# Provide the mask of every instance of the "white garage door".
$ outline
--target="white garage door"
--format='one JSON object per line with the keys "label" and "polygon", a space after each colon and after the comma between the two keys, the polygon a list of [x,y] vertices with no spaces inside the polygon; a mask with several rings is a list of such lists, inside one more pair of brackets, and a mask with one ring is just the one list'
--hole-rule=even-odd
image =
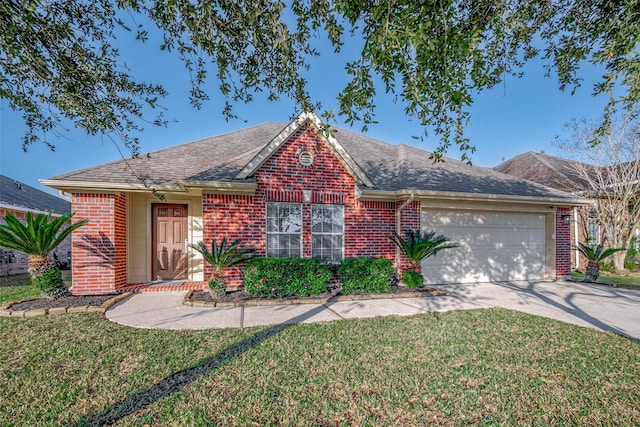
{"label": "white garage door", "polygon": [[546,230],[545,215],[526,213],[496,213],[423,209],[421,217],[422,231],[435,230],[437,234],[443,234],[459,247],[442,251],[422,263],[422,270],[426,284],[451,283],[468,283],[488,281],[530,280],[545,278]]}

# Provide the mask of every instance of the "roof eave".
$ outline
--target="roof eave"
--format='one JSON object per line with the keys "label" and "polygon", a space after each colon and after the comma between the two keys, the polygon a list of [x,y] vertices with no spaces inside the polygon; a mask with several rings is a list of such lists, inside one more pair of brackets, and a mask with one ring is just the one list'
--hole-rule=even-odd
{"label": "roof eave", "polygon": [[202,181],[180,180],[174,185],[164,185],[160,186],[139,184],[78,181],[52,180],[39,180],[42,184],[68,193],[87,192],[115,193],[124,191],[127,192],[150,192],[154,191],[164,193],[188,193],[194,190],[199,190],[208,193],[251,195],[255,194],[257,185],[255,183],[208,181]]}
{"label": "roof eave", "polygon": [[98,182],[62,180],[48,179],[39,180],[42,184],[56,189],[62,191],[71,193],[84,192],[123,192],[148,192],[152,191],[165,192],[182,192],[185,190],[177,185],[147,185],[140,183],[136,184],[126,183]]}
{"label": "roof eave", "polygon": [[52,216],[57,217],[61,216],[65,213],[61,213],[51,210],[43,210],[32,208],[26,206],[14,205],[6,203],[0,202],[0,209],[10,210],[17,211],[22,211],[26,212],[29,211],[35,213],[33,214],[38,214],[42,213],[47,214],[51,213]]}
{"label": "roof eave", "polygon": [[398,201],[403,200],[413,194],[415,200],[445,200],[458,201],[462,200],[470,202],[484,202],[489,201],[494,202],[515,203],[541,205],[572,206],[588,206],[593,204],[594,202],[590,200],[578,197],[550,197],[528,196],[519,196],[495,194],[471,193],[403,189],[404,190],[389,191],[370,189],[358,189],[356,199],[364,201]]}
{"label": "roof eave", "polygon": [[255,194],[258,185],[254,182],[234,182],[212,181],[203,181],[181,180],[177,183],[188,190],[195,189],[200,190],[204,193],[219,194],[253,195]]}

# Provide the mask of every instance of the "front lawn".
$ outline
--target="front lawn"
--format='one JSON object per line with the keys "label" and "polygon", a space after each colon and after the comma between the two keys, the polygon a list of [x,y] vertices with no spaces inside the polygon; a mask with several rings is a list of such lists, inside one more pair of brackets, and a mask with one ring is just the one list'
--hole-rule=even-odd
{"label": "front lawn", "polygon": [[104,425],[133,426],[154,425],[299,425],[303,426],[516,424],[631,425],[640,424],[640,343],[614,335],[504,309],[488,309],[419,315],[407,318],[392,317],[261,328],[194,331],[170,331],[135,329],[116,325],[93,313],[47,316],[23,320],[0,318],[0,368],[3,380],[0,389],[0,425]]}
{"label": "front lawn", "polygon": [[[640,274],[632,274],[624,276],[617,275],[607,272],[602,271],[596,283],[609,284],[613,284],[620,288],[631,289],[636,290],[640,290]],[[584,274],[581,272],[577,272],[575,271],[571,273],[571,277],[582,279],[584,278]]]}
{"label": "front lawn", "polygon": [[19,301],[39,297],[41,293],[30,283],[29,274],[21,274],[17,275],[0,277],[0,303]]}
{"label": "front lawn", "polygon": [[[41,293],[32,285],[28,274],[21,274],[17,275],[7,276],[0,277],[0,304],[7,302],[20,301],[40,297]],[[62,270],[62,279],[69,285],[71,280],[71,270]]]}

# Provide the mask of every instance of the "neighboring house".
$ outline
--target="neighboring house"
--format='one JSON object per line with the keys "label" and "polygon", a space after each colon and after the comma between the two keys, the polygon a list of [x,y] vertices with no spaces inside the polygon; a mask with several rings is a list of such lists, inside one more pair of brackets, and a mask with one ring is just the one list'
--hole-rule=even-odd
{"label": "neighboring house", "polygon": [[[575,194],[583,194],[590,189],[589,183],[578,173],[578,162],[553,156],[544,153],[528,152],[514,157],[496,166],[494,170],[537,183]],[[596,212],[589,206],[575,207],[572,213],[571,230],[571,244],[574,248],[576,241],[581,242],[589,241],[595,243],[601,243],[604,232],[601,228]],[[586,260],[575,250],[572,254],[572,267],[576,268],[586,265]],[[593,166],[581,164],[581,167],[588,171]],[[640,230],[636,230],[636,236],[640,238]]]}
{"label": "neighboring house", "polygon": [[556,189],[572,193],[582,191],[588,188],[589,184],[584,178],[580,176],[576,167],[577,163],[573,161],[543,153],[531,152],[526,152],[505,161],[494,168],[494,170],[510,175],[548,186]]}
{"label": "neighboring house", "polygon": [[[3,220],[7,213],[11,213],[21,221],[25,220],[27,212],[42,213],[52,212],[52,215],[57,216],[71,212],[71,203],[65,200],[0,174],[0,220]],[[28,257],[23,253],[0,247],[0,276],[26,273],[28,269],[27,261]],[[55,251],[60,262],[68,264],[70,260],[69,256],[71,252],[71,238],[67,238]]]}
{"label": "neighboring house", "polygon": [[[443,252],[423,263],[423,272],[427,283],[553,279],[570,274],[569,226],[562,219],[575,206],[589,203],[585,199],[485,168],[471,166],[452,159],[433,164],[426,151],[404,145],[393,145],[339,128],[327,133],[315,113],[303,113],[289,124],[272,122],[168,148],[134,159],[117,161],[43,180],[44,184],[72,194],[73,210],[78,218],[88,218],[90,223],[73,233],[73,293],[78,294],[110,293],[137,284],[159,280],[204,281],[212,271],[187,244],[203,240],[209,245],[214,238],[242,239],[242,244],[255,247],[260,255],[283,257],[313,257],[334,263],[345,257],[383,257],[394,261],[399,271],[407,265],[389,238],[391,230],[432,229],[451,238],[460,247]],[[241,285],[241,268],[235,268],[226,273],[231,288]],[[151,188],[165,196],[160,200]]]}

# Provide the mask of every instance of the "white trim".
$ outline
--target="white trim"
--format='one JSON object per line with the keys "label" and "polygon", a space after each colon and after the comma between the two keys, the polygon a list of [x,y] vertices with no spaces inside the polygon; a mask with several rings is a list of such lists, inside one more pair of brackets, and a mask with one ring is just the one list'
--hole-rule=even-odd
{"label": "white trim", "polygon": [[401,201],[413,194],[416,200],[427,201],[433,200],[450,201],[489,202],[519,203],[536,205],[557,206],[585,206],[594,205],[593,201],[582,198],[559,198],[553,197],[519,196],[494,194],[468,193],[441,191],[415,190],[405,190],[389,191],[370,189],[359,189],[356,193],[356,199],[364,201]]}
{"label": "white trim", "polygon": [[253,175],[265,161],[271,157],[294,133],[306,123],[310,124],[336,157],[358,183],[371,188],[375,188],[374,184],[349,154],[343,146],[331,135],[327,132],[321,131],[324,126],[322,122],[316,114],[312,112],[303,112],[288,125],[277,135],[255,156],[235,175],[234,179],[245,179]]}
{"label": "white trim", "polygon": [[268,249],[268,238],[269,234],[274,235],[294,235],[298,233],[291,233],[276,231],[278,232],[270,232],[268,229],[268,207],[271,203],[271,205],[281,205],[296,205],[300,207],[300,229],[299,234],[300,238],[299,251],[299,257],[303,257],[304,251],[303,252],[304,241],[304,214],[303,210],[304,208],[302,203],[294,202],[272,201],[267,201],[264,206],[265,210],[264,212],[265,224],[265,256],[269,258]]}
{"label": "white trim", "polygon": [[[311,258],[313,258],[313,238],[314,234],[319,236],[323,236],[327,235],[329,236],[340,235],[342,238],[341,256],[340,260],[345,259],[345,237],[346,233],[345,214],[345,204],[334,204],[316,203],[312,203],[311,206],[311,213],[310,234],[310,248]],[[317,206],[322,208],[327,207],[342,207],[342,233],[327,233],[323,232],[319,233],[313,233],[313,208]]]}

